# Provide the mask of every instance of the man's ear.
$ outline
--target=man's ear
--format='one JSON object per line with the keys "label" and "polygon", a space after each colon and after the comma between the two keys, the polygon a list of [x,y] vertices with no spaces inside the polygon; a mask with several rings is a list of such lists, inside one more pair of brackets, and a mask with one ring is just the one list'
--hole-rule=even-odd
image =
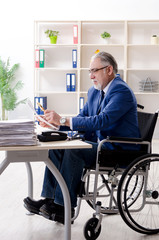
{"label": "man's ear", "polygon": [[112,75],[113,71],[113,67],[110,65],[109,65],[106,70],[108,75],[110,75],[108,76]]}

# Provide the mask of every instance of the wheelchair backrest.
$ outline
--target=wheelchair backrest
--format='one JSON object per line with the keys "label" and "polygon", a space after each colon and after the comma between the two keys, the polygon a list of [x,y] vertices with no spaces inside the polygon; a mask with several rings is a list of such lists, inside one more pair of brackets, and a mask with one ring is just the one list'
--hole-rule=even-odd
{"label": "wheelchair backrest", "polygon": [[158,117],[158,113],[157,112],[153,114],[151,113],[142,112],[138,112],[138,123],[140,131],[141,137],[143,141],[147,141],[151,142],[152,140],[153,135],[156,123]]}

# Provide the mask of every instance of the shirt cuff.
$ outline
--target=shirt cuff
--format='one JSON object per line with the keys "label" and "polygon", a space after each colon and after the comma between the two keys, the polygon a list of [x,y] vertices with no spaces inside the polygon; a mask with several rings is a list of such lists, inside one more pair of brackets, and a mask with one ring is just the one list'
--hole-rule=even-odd
{"label": "shirt cuff", "polygon": [[70,129],[73,130],[72,127],[72,117],[70,117]]}

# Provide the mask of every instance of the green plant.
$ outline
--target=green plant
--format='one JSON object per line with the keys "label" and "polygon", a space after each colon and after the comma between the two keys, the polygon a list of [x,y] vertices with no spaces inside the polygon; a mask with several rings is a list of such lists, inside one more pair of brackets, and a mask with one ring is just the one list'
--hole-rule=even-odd
{"label": "green plant", "polygon": [[5,113],[6,109],[8,111],[13,110],[21,103],[25,103],[26,101],[26,99],[24,99],[20,101],[18,101],[17,95],[17,91],[21,89],[23,86],[23,82],[19,80],[20,81],[15,82],[15,73],[17,70],[19,66],[19,64],[14,64],[11,68],[10,65],[10,61],[8,57],[8,60],[6,62],[2,61],[0,57],[0,91],[2,114],[1,119],[4,120],[5,120]]}
{"label": "green plant", "polygon": [[105,39],[106,38],[110,38],[111,36],[111,34],[107,32],[103,32],[101,35],[101,37]]}
{"label": "green plant", "polygon": [[48,36],[46,37],[57,36],[59,35],[59,31],[48,30],[46,32],[45,30],[45,34]]}

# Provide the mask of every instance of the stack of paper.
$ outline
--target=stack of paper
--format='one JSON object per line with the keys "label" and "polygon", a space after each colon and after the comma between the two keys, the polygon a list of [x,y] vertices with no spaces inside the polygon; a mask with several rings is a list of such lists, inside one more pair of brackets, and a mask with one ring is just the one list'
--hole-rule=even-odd
{"label": "stack of paper", "polygon": [[37,137],[35,131],[35,125],[34,121],[30,120],[23,119],[21,120],[16,120],[0,121],[0,146],[8,146],[27,145],[36,145],[37,143]]}

